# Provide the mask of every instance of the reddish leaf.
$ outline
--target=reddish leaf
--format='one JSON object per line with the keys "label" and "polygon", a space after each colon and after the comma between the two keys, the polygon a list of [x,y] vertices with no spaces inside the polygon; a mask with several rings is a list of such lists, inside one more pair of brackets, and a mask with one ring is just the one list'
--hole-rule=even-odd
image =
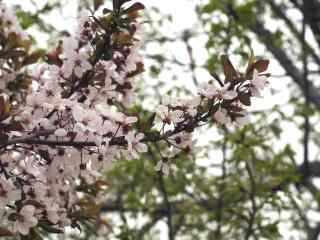
{"label": "reddish leaf", "polygon": [[231,105],[230,107],[229,105],[229,110],[233,112],[242,112],[244,109],[241,107],[233,105]]}
{"label": "reddish leaf", "polygon": [[39,226],[45,230],[46,231],[50,233],[57,233],[55,234],[63,233],[63,230],[60,229],[52,226],[52,224],[50,222],[41,220],[40,222],[39,220]]}
{"label": "reddish leaf", "polygon": [[0,51],[0,58],[3,59],[7,59],[20,57],[25,55],[25,52],[20,50],[8,50],[6,51]]}
{"label": "reddish leaf", "polygon": [[237,79],[238,75],[237,71],[235,69],[232,64],[227,55],[222,55],[221,58],[221,62],[223,66],[225,77],[225,82],[232,82]]}
{"label": "reddish leaf", "polygon": [[145,7],[142,3],[138,2],[136,3],[135,3],[130,7],[124,11],[124,14],[131,14],[139,11],[145,9]]}
{"label": "reddish leaf", "polygon": [[11,107],[10,103],[5,100],[4,97],[0,97],[0,121],[2,121],[9,117],[10,115]]}
{"label": "reddish leaf", "polygon": [[10,124],[9,124],[3,127],[3,130],[7,132],[14,131],[23,131],[24,129],[21,123],[15,122]]}
{"label": "reddish leaf", "polygon": [[95,11],[99,9],[98,8],[102,5],[103,5],[104,1],[105,0],[94,0],[94,9]]}
{"label": "reddish leaf", "polygon": [[140,62],[136,64],[137,66],[136,70],[135,71],[128,74],[127,77],[130,78],[135,76],[143,72],[144,72],[144,64]]}
{"label": "reddish leaf", "polygon": [[5,101],[3,97],[0,97],[0,120],[3,114],[4,116],[5,108]]}
{"label": "reddish leaf", "polygon": [[243,95],[239,95],[239,99],[241,103],[247,106],[250,106],[251,104],[251,100],[249,95],[247,94],[241,94]]}
{"label": "reddish leaf", "polygon": [[109,8],[104,8],[103,10],[103,14],[106,15],[113,12],[111,11],[113,10],[107,9]]}
{"label": "reddish leaf", "polygon": [[251,51],[250,57],[248,63],[247,67],[246,72],[247,73],[251,71],[252,71],[254,63],[255,63],[256,59],[253,52]]}
{"label": "reddish leaf", "polygon": [[259,73],[264,72],[267,70],[269,64],[269,60],[259,60],[255,62],[253,66],[253,68],[257,70]]}
{"label": "reddish leaf", "polygon": [[130,1],[132,0],[113,0],[113,9],[116,11],[120,11],[121,6],[125,3]]}
{"label": "reddish leaf", "polygon": [[38,208],[41,208],[46,207],[44,205],[37,201],[29,199],[30,200],[25,201],[24,204],[27,205],[32,205]]}
{"label": "reddish leaf", "polygon": [[132,1],[130,0],[117,0],[119,3],[120,7],[127,2]]}
{"label": "reddish leaf", "polygon": [[13,236],[13,233],[7,229],[0,227],[0,237],[8,237]]}

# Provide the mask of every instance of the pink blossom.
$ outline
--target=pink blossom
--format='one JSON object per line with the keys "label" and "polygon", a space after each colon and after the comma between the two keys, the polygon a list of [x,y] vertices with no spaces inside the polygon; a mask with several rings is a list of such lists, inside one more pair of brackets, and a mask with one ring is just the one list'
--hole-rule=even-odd
{"label": "pink blossom", "polygon": [[30,228],[34,227],[38,224],[38,220],[35,216],[35,213],[36,209],[33,205],[25,205],[20,211],[16,221],[14,222],[13,231],[21,233],[23,235],[27,235],[29,232]]}

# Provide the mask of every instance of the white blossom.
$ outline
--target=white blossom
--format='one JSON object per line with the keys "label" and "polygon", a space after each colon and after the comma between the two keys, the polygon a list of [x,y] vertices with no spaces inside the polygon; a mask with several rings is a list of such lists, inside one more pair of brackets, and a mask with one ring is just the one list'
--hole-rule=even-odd
{"label": "white blossom", "polygon": [[169,176],[170,171],[170,167],[168,163],[165,161],[162,160],[158,161],[155,167],[155,170],[159,172],[162,172],[165,176]]}
{"label": "white blossom", "polygon": [[201,85],[198,91],[198,92],[201,96],[208,97],[206,98],[211,99],[215,97],[217,93],[217,88],[212,84],[205,83]]}
{"label": "white blossom", "polygon": [[220,108],[219,110],[215,112],[213,116],[214,120],[216,120],[218,123],[223,124],[229,124],[231,121],[231,119],[226,109]]}
{"label": "white blossom", "polygon": [[136,134],[133,132],[129,132],[125,137],[128,143],[128,151],[130,155],[134,158],[136,158],[139,156],[138,153],[142,153],[147,152],[148,146],[140,141],[144,138],[144,134],[140,133]]}
{"label": "white blossom", "polygon": [[259,75],[258,71],[255,69],[253,73],[253,79],[251,80],[252,88],[252,92],[253,96],[260,97],[261,97],[261,92],[267,85],[268,84],[267,77],[263,75]]}
{"label": "white blossom", "polygon": [[29,232],[30,228],[34,227],[38,224],[38,220],[35,216],[35,214],[36,208],[32,205],[25,205],[20,211],[17,217],[17,220],[14,222],[13,229],[14,232],[18,232],[22,234],[23,235],[27,235]]}
{"label": "white blossom", "polygon": [[174,123],[178,123],[184,120],[183,115],[183,111],[179,110],[170,110],[170,108],[166,106],[162,105],[161,105],[158,107],[157,114],[161,120],[165,123],[169,124]]}
{"label": "white blossom", "polygon": [[5,179],[4,177],[0,177],[0,209],[6,208],[5,207],[6,205],[21,198],[21,191],[16,188],[10,179]]}

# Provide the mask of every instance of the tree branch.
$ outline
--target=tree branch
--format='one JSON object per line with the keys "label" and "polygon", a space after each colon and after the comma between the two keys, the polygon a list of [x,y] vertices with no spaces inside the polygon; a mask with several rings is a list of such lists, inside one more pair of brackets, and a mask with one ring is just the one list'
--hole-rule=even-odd
{"label": "tree branch", "polygon": [[[251,26],[252,31],[264,42],[266,47],[275,57],[287,73],[300,88],[304,92],[306,85],[303,74],[299,70],[288,56],[286,52],[282,49],[276,45],[272,38],[272,33],[264,27],[264,26],[261,22],[257,21],[254,25]],[[313,84],[311,82],[308,86],[310,100],[320,111],[320,89]]]}

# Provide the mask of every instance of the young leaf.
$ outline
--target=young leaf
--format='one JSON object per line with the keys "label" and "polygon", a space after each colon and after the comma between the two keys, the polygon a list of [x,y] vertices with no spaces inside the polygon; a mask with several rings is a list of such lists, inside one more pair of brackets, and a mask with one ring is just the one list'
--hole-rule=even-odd
{"label": "young leaf", "polygon": [[250,71],[252,71],[254,63],[255,63],[256,59],[252,50],[250,56],[248,63],[246,71],[247,75]]}
{"label": "young leaf", "polygon": [[118,0],[120,5],[119,4],[120,8],[124,3],[131,1],[132,0]]}
{"label": "young leaf", "polygon": [[229,82],[233,82],[238,76],[238,74],[234,67],[233,66],[227,55],[222,55],[221,58],[221,62],[223,66],[225,77],[225,83]]}
{"label": "young leaf", "polygon": [[113,0],[113,10],[118,13],[119,13],[121,6],[125,3],[130,1],[132,0]]}
{"label": "young leaf", "polygon": [[5,51],[0,51],[0,59],[7,59],[20,57],[25,55],[25,52],[20,50],[9,50]]}
{"label": "young leaf", "polygon": [[255,62],[253,66],[253,68],[257,70],[259,73],[264,72],[267,70],[269,64],[269,60],[259,60]]}
{"label": "young leaf", "polygon": [[135,3],[130,7],[124,11],[124,14],[132,14],[141,10],[145,9],[145,7],[142,3],[138,2],[136,3]]}
{"label": "young leaf", "polygon": [[220,78],[217,73],[213,72],[210,72],[210,75],[218,82],[221,87],[223,87],[223,84]]}
{"label": "young leaf", "polygon": [[136,64],[137,66],[136,70],[135,71],[128,74],[127,77],[130,78],[131,78],[145,71],[144,66],[144,64],[140,62]]}
{"label": "young leaf", "polygon": [[241,103],[247,106],[250,106],[251,104],[251,100],[249,95],[247,94],[241,94],[240,96],[239,94],[239,99]]}
{"label": "young leaf", "polygon": [[95,11],[98,10],[101,5],[103,5],[104,1],[105,0],[94,0],[94,9]]}
{"label": "young leaf", "polygon": [[113,12],[111,11],[113,10],[107,9],[109,8],[104,8],[103,10],[103,14],[106,15]]}
{"label": "young leaf", "polygon": [[46,52],[45,50],[39,49],[33,52],[27,57],[25,59],[23,63],[25,65],[30,65],[35,63],[38,62],[39,59],[45,56]]}
{"label": "young leaf", "polygon": [[63,233],[63,231],[61,229],[51,226],[50,222],[46,221],[42,221],[44,220],[40,221],[39,222],[39,226],[49,233],[57,233],[55,234]]}
{"label": "young leaf", "polygon": [[2,97],[0,97],[0,121],[3,121],[4,120],[10,115],[11,107],[10,103],[7,101]]}
{"label": "young leaf", "polygon": [[4,228],[0,227],[0,237],[8,237],[13,236],[13,233],[10,231]]}

